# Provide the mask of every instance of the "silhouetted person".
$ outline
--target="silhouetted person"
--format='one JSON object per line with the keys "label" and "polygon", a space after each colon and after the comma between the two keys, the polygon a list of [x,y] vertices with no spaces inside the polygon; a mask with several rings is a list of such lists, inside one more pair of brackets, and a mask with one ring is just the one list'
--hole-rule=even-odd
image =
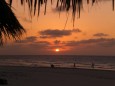
{"label": "silhouetted person", "polygon": [[74,63],[73,65],[74,69],[76,67],[76,63]]}
{"label": "silhouetted person", "polygon": [[54,66],[55,65],[51,64],[51,68],[54,68]]}
{"label": "silhouetted person", "polygon": [[4,85],[8,85],[8,81],[5,79],[0,79],[0,86]]}
{"label": "silhouetted person", "polygon": [[92,61],[91,68],[93,68],[94,70],[95,65]]}

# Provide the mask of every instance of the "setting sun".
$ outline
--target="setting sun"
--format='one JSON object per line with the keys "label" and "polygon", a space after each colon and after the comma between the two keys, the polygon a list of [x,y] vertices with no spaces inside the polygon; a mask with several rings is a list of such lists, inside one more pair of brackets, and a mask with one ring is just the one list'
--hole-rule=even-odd
{"label": "setting sun", "polygon": [[57,48],[57,49],[54,50],[57,52],[59,52],[61,50]]}

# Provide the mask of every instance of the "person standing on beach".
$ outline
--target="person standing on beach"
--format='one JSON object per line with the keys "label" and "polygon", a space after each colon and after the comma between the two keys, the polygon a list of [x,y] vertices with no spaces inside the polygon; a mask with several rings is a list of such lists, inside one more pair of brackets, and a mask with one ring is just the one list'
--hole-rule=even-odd
{"label": "person standing on beach", "polygon": [[94,62],[92,62],[91,67],[92,68],[94,69],[95,65]]}
{"label": "person standing on beach", "polygon": [[74,63],[73,67],[75,68],[76,67],[76,63]]}
{"label": "person standing on beach", "polygon": [[54,64],[51,64],[51,68],[54,68]]}

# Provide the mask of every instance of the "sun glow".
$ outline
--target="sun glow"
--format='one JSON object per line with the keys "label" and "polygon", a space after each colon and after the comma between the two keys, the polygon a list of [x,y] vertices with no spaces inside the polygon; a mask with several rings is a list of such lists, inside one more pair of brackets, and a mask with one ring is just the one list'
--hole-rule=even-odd
{"label": "sun glow", "polygon": [[54,50],[57,52],[59,52],[61,50],[57,48],[57,49]]}

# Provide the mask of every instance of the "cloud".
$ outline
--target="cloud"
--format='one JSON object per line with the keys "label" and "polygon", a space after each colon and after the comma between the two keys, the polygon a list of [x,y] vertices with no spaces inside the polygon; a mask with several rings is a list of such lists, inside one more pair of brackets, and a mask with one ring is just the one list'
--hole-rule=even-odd
{"label": "cloud", "polygon": [[60,40],[56,40],[55,39],[54,44],[60,44],[61,41]]}
{"label": "cloud", "polygon": [[41,31],[39,32],[40,36],[40,38],[45,38],[43,39],[48,38],[55,38],[60,37],[69,36],[73,34],[71,33],[80,33],[82,31],[79,29],[68,30],[64,30],[54,29],[56,30],[46,29],[48,30]]}
{"label": "cloud", "polygon": [[38,41],[33,43],[34,44],[46,46],[49,46],[50,44],[50,42],[46,41]]}
{"label": "cloud", "polygon": [[41,31],[40,34],[44,36],[45,34],[45,36],[56,37],[61,37],[71,35],[71,31],[69,30],[61,30],[55,29],[57,30],[49,30]]}
{"label": "cloud", "polygon": [[39,38],[46,39],[46,38],[50,38],[51,37],[46,35],[43,35],[39,36]]}
{"label": "cloud", "polygon": [[114,47],[115,45],[115,39],[109,39],[106,41],[98,44],[101,46],[108,47]]}
{"label": "cloud", "polygon": [[78,41],[70,41],[62,43],[65,44],[67,46],[76,46],[83,45],[81,46],[86,45],[95,45],[105,47],[110,47],[115,46],[115,38],[99,38],[97,39],[91,39]]}
{"label": "cloud", "polygon": [[30,36],[28,37],[24,38],[26,39],[20,40],[16,40],[16,43],[26,43],[33,42],[37,41],[38,37],[34,36]]}
{"label": "cloud", "polygon": [[108,34],[102,33],[97,33],[92,36],[98,37],[102,37],[109,36]]}
{"label": "cloud", "polygon": [[[61,49],[61,52],[57,54],[67,55],[67,54],[70,55],[81,55],[79,54],[84,55],[115,55],[114,51],[115,49],[115,38],[98,38],[96,39],[90,39],[78,41],[64,41],[64,42],[60,40],[56,40],[52,43],[56,43],[54,44],[53,44],[47,41],[41,41],[34,39],[34,41],[26,41],[23,43],[16,43],[12,45],[8,45],[3,48],[0,49],[0,54],[3,55],[3,54],[6,55],[22,55],[20,54],[25,55],[51,55],[56,54],[54,51],[54,49],[58,47],[59,48]],[[35,38],[33,37],[29,37],[25,38],[25,40],[29,40]]]}
{"label": "cloud", "polygon": [[76,41],[70,41],[66,42],[66,41],[61,43],[63,43],[63,47],[64,46],[66,47],[70,50],[66,51],[66,54],[71,54],[75,55],[73,54],[78,55],[115,55],[114,51],[115,49],[115,38],[100,38],[96,39],[91,39]]}
{"label": "cloud", "polygon": [[0,55],[42,55],[46,54],[46,55],[51,53],[50,51],[49,53],[50,45],[49,43],[44,41],[41,41],[39,42],[27,43],[23,44],[25,43],[19,44],[21,43],[16,43],[12,45],[8,45],[6,46],[2,49],[0,49]]}
{"label": "cloud", "polygon": [[20,46],[30,46],[31,48],[34,47],[39,48],[43,48],[49,46],[50,46],[50,42],[46,41],[42,41],[36,40],[39,38],[35,36],[28,36],[30,37],[26,37],[26,38],[22,40],[18,40],[15,42],[22,45]]}

